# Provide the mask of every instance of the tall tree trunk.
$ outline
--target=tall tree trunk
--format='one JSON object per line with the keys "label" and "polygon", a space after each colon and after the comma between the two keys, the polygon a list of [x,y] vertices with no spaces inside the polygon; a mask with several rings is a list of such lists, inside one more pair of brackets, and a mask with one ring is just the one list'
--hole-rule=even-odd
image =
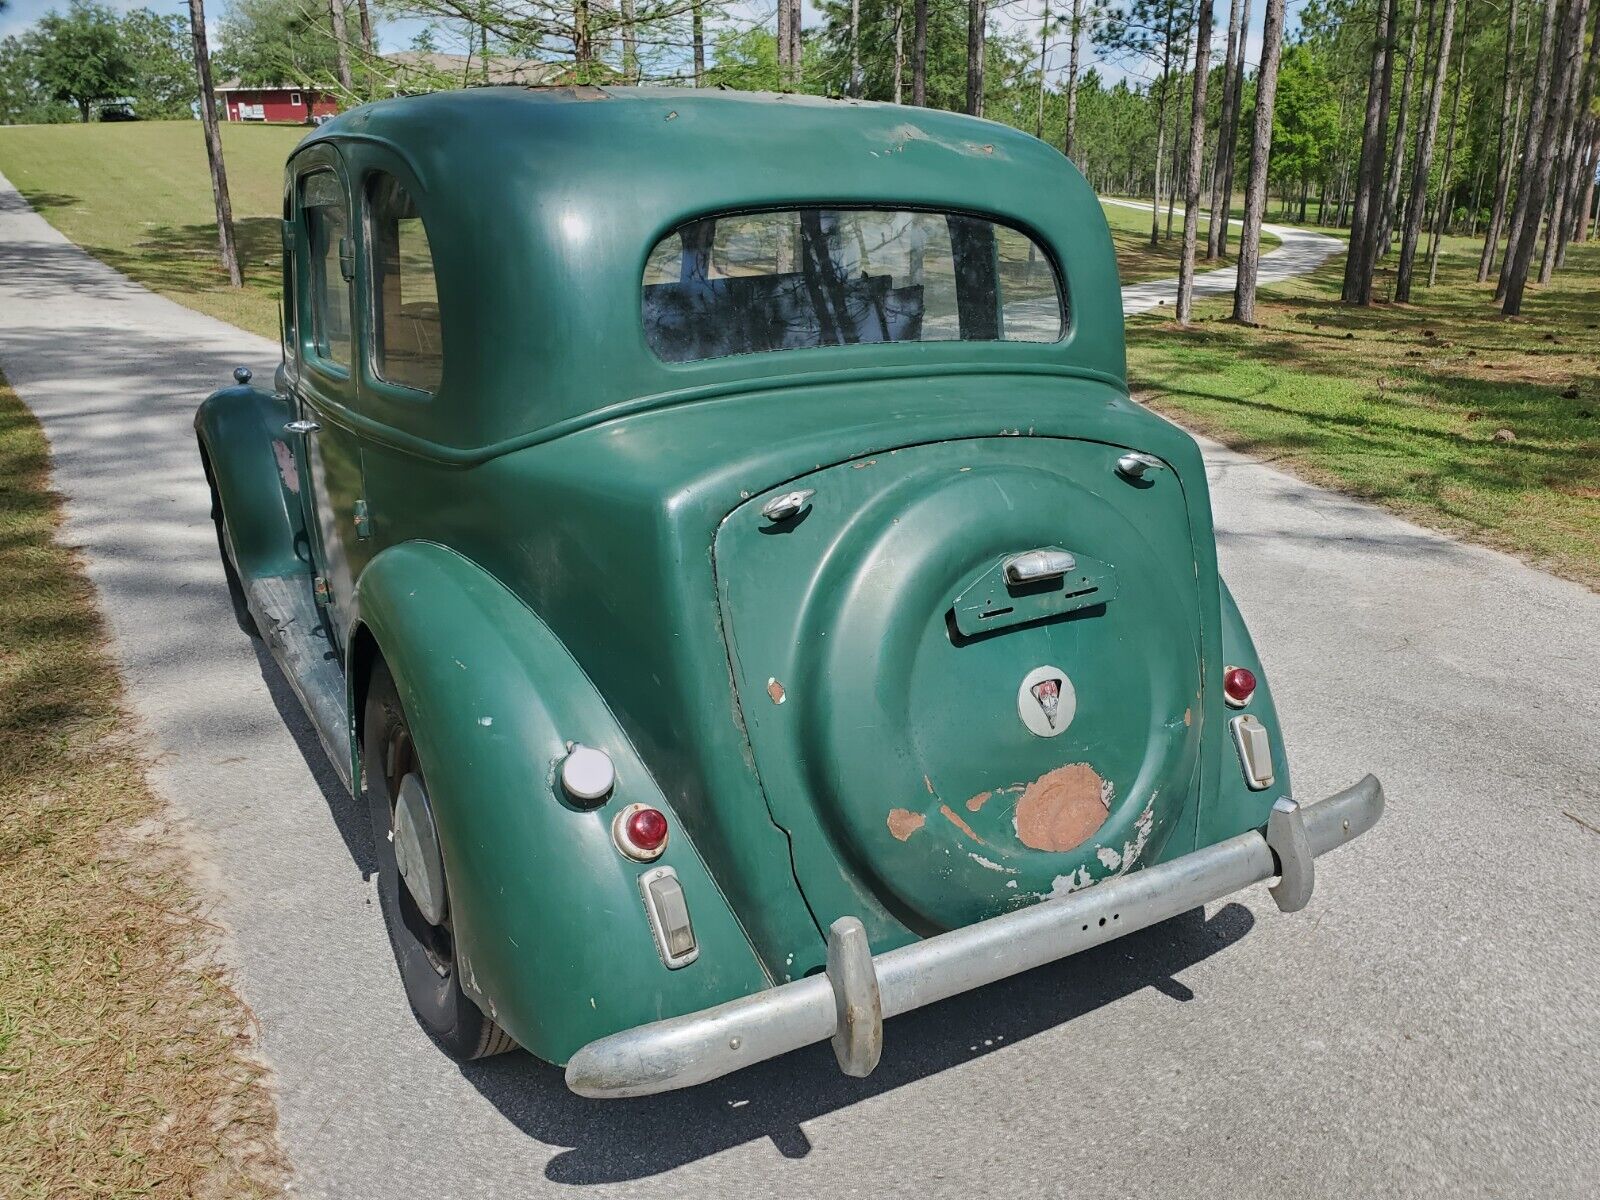
{"label": "tall tree trunk", "polygon": [[1157,84],[1160,90],[1157,102],[1157,136],[1154,169],[1150,241],[1152,248],[1160,245],[1159,213],[1161,200],[1166,142],[1166,121],[1172,62],[1172,36],[1176,3],[1170,3],[1167,7],[1161,71]]}
{"label": "tall tree trunk", "polygon": [[1177,320],[1186,326],[1191,318],[1205,139],[1206,98],[1209,70],[1213,0],[1199,0],[1195,32],[1194,79],[1191,103],[1190,130],[1182,242],[1177,300]]}
{"label": "tall tree trunk", "polygon": [[904,3],[898,0],[895,7],[894,30],[893,84],[893,102],[897,105],[903,104],[904,46]]}
{"label": "tall tree trunk", "polygon": [[1379,0],[1373,55],[1369,75],[1362,143],[1351,215],[1351,231],[1341,298],[1344,303],[1365,305],[1370,299],[1372,267],[1370,246],[1374,243],[1381,202],[1383,143],[1386,132],[1389,80],[1392,74],[1395,27],[1395,0]]}
{"label": "tall tree trunk", "polygon": [[914,0],[914,23],[912,63],[913,69],[912,104],[918,106],[927,106],[927,64],[928,0]]}
{"label": "tall tree trunk", "polygon": [[1276,92],[1283,36],[1285,0],[1266,0],[1261,61],[1257,77],[1257,88],[1243,222],[1237,268],[1237,280],[1232,318],[1237,322],[1249,325],[1254,323],[1261,229],[1266,201],[1267,173],[1271,150]]}
{"label": "tall tree trunk", "polygon": [[776,33],[777,51],[780,85],[785,87],[790,86],[792,77],[790,40],[791,23],[789,15],[790,6],[800,0],[777,0],[777,29]]}
{"label": "tall tree trunk", "polygon": [[860,0],[851,0],[850,15],[850,30],[851,62],[847,95],[858,99],[862,92],[862,70],[860,52]]}
{"label": "tall tree trunk", "polygon": [[[1175,200],[1178,191],[1179,169],[1177,150],[1177,141],[1181,112],[1182,98],[1180,92],[1179,105],[1174,108],[1173,121],[1173,152],[1169,169],[1165,239],[1170,241],[1173,235]],[[1177,69],[1180,76],[1184,65],[1188,61],[1190,41],[1195,32],[1192,20],[1177,58]],[[1182,166],[1186,176],[1189,161],[1186,148]]]}
{"label": "tall tree trunk", "polygon": [[801,0],[790,0],[790,32],[789,37],[791,60],[792,86],[797,89],[802,85],[804,73],[803,18],[803,6]]}
{"label": "tall tree trunk", "polygon": [[[1555,45],[1558,12],[1561,6],[1558,0],[1546,0],[1534,75],[1522,140],[1521,163],[1515,201],[1511,211],[1506,249],[1497,283],[1495,300],[1505,300],[1513,248],[1519,244],[1530,206],[1530,200],[1549,94]],[[1542,186],[1532,203],[1533,223],[1537,225],[1543,206],[1544,196]]]}
{"label": "tall tree trunk", "polygon": [[694,83],[696,88],[703,87],[706,69],[704,16],[702,0],[694,0],[691,7]]}
{"label": "tall tree trunk", "polygon": [[1435,68],[1428,95],[1428,106],[1418,133],[1395,285],[1394,300],[1398,303],[1409,303],[1416,250],[1426,206],[1428,182],[1447,77],[1454,26],[1456,0],[1444,0],[1445,6],[1439,33],[1439,42],[1435,57]]}
{"label": "tall tree trunk", "polygon": [[1048,40],[1050,29],[1050,7],[1049,0],[1044,0],[1041,26],[1039,64],[1039,77],[1036,95],[1036,111],[1035,136],[1042,140],[1048,48]]}
{"label": "tall tree trunk", "polygon": [[1236,67],[1243,48],[1243,39],[1239,34],[1240,21],[1244,0],[1231,0],[1219,109],[1216,147],[1213,159],[1206,252],[1206,261],[1213,261],[1219,257],[1226,234],[1228,209],[1231,201],[1231,178],[1224,178],[1229,165],[1228,144],[1230,137],[1236,136],[1236,128],[1230,131],[1237,92]]}
{"label": "tall tree trunk", "polygon": [[1578,210],[1578,221],[1573,240],[1577,242],[1585,242],[1589,239],[1596,184],[1596,174],[1600,167],[1600,127],[1591,136],[1590,147],[1585,182]]}
{"label": "tall tree trunk", "polygon": [[[1407,156],[1405,135],[1407,131],[1418,61],[1417,36],[1421,26],[1421,0],[1414,0],[1399,106],[1395,117],[1388,172],[1375,240],[1374,268],[1391,250],[1395,219],[1399,210],[1401,185],[1406,176]],[[1428,29],[1422,56],[1425,61],[1432,46],[1436,12],[1435,0],[1430,0]]]}
{"label": "tall tree trunk", "polygon": [[217,116],[215,95],[206,34],[203,0],[189,0],[190,23],[199,94],[199,103],[212,185],[218,232],[220,258],[234,288],[242,287],[242,277],[236,245],[230,199]]}
{"label": "tall tree trunk", "polygon": [[358,0],[358,16],[363,48],[367,55],[373,54],[375,49],[372,26],[369,9],[368,0]]}
{"label": "tall tree trunk", "polygon": [[1069,64],[1067,82],[1067,116],[1064,136],[1063,151],[1067,158],[1076,161],[1076,132],[1078,101],[1077,91],[1084,18],[1085,0],[1072,0],[1072,23],[1070,33]]}
{"label": "tall tree trunk", "polygon": [[[1568,0],[1556,56],[1546,85],[1550,92],[1530,180],[1525,186],[1530,198],[1524,221],[1513,243],[1515,250],[1508,250],[1508,267],[1502,272],[1501,283],[1504,293],[1503,316],[1519,315],[1528,273],[1537,241],[1539,220],[1549,186],[1559,127],[1567,103],[1576,83],[1578,62],[1583,50],[1583,34],[1589,0]],[[1530,128],[1530,146],[1534,140]]]}
{"label": "tall tree trunk", "polygon": [[1590,110],[1600,58],[1600,17],[1598,15],[1576,105],[1568,111],[1564,136],[1561,168],[1556,177],[1556,191],[1551,224],[1547,230],[1545,251],[1540,273],[1540,284],[1549,282],[1555,268],[1564,264],[1565,249],[1572,224],[1571,219],[1578,192],[1578,170],[1585,155],[1589,131],[1595,117]]}
{"label": "tall tree trunk", "polygon": [[339,81],[348,99],[353,95],[354,89],[348,50],[348,39],[343,0],[329,0],[329,5]]}
{"label": "tall tree trunk", "polygon": [[1428,253],[1428,285],[1431,289],[1436,283],[1440,247],[1451,209],[1450,201],[1453,193],[1452,177],[1458,125],[1463,94],[1467,89],[1465,74],[1465,57],[1470,38],[1470,0],[1462,0],[1460,36],[1457,40],[1457,59],[1451,111],[1447,132],[1445,152]]}
{"label": "tall tree trunk", "polygon": [[[1512,154],[1511,145],[1516,123],[1512,115],[1512,86],[1516,62],[1516,39],[1518,19],[1518,0],[1509,0],[1502,86],[1501,106],[1497,140],[1495,189],[1491,205],[1491,213],[1478,268],[1477,280],[1481,283],[1486,280],[1494,264],[1509,186]],[[1517,92],[1517,103],[1520,110],[1521,86],[1519,81]]]}
{"label": "tall tree trunk", "polygon": [[985,82],[986,0],[968,0],[966,113],[979,117],[983,116]]}
{"label": "tall tree trunk", "polygon": [[[638,34],[636,22],[635,0],[619,0],[619,11],[622,40],[622,73],[624,82],[628,84],[638,84],[640,77],[640,70],[638,50]],[[484,46],[484,65],[487,73],[488,61],[487,44]],[[488,31],[485,26],[485,40]]]}

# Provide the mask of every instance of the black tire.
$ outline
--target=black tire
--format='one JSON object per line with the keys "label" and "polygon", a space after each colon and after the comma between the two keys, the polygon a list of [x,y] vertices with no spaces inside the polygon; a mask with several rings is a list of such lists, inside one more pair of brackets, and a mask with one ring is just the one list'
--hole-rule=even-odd
{"label": "black tire", "polygon": [[254,637],[259,635],[257,626],[248,606],[248,602],[239,577],[230,556],[225,518],[219,496],[208,467],[206,472],[211,496],[211,514],[217,538],[219,552],[236,621],[242,631]]}
{"label": "black tire", "polygon": [[363,717],[363,787],[370,808],[380,901],[396,961],[410,1005],[425,1030],[456,1061],[468,1061],[513,1050],[517,1044],[464,993],[458,982],[449,904],[441,925],[431,925],[421,913],[398,872],[391,836],[395,797],[406,774],[416,774],[426,785],[407,719],[388,666],[378,658],[370,674]]}

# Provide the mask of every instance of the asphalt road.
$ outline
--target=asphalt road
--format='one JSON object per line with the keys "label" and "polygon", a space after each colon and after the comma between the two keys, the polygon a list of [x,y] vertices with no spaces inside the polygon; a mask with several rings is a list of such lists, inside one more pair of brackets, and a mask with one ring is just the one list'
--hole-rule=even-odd
{"label": "asphalt road", "polygon": [[1281,917],[1262,888],[1063,963],[890,1022],[884,1065],[864,1082],[840,1077],[825,1046],[680,1095],[604,1105],[568,1095],[558,1072],[517,1054],[461,1070],[435,1051],[406,1011],[368,879],[368,837],[269,658],[236,627],[219,567],[189,421],[196,402],[241,363],[270,374],[275,346],[147,293],[69,246],[0,181],[0,366],[47,427],[72,541],[81,547],[155,761],[153,780],[188,822],[280,1090],[283,1134],[305,1196],[477,1198],[554,1194],[584,1184],[601,1194],[635,1197],[1086,1195],[1186,1197],[1415,1196],[1593,1197],[1600,1172],[1600,747],[1600,597],[1497,554],[1466,546],[1213,447],[1209,457],[1223,563],[1272,674],[1301,797],[1322,795],[1372,770],[1387,784],[1391,807],[1374,834],[1318,864],[1318,892],[1307,912]]}

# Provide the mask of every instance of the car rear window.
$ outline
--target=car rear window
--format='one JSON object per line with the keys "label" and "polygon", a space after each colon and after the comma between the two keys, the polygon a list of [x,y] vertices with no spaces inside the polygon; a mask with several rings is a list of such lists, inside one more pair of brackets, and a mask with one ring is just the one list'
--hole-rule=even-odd
{"label": "car rear window", "polygon": [[642,317],[647,340],[658,357],[674,363],[742,354],[837,345],[951,341],[1054,342],[1066,332],[1066,306],[1055,265],[1044,251],[1023,232],[983,218],[954,212],[807,208],[716,216],[687,223],[659,242],[647,260],[643,280]]}

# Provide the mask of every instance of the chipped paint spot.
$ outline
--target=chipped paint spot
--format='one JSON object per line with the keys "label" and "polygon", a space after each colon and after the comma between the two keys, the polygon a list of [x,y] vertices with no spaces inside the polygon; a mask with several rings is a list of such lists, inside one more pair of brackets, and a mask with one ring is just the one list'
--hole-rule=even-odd
{"label": "chipped paint spot", "polygon": [[968,837],[982,844],[983,840],[958,814],[947,805],[941,804],[939,812]]}
{"label": "chipped paint spot", "polygon": [[1192,725],[1192,707],[1186,707],[1183,717],[1183,722],[1186,728]]}
{"label": "chipped paint spot", "polygon": [[969,852],[967,856],[980,866],[993,871],[1016,875],[1017,871],[1002,865],[975,853]]}
{"label": "chipped paint spot", "polygon": [[1088,887],[1095,882],[1086,866],[1081,866],[1072,873],[1056,877],[1053,881],[1049,896],[1054,897],[1065,896]]}
{"label": "chipped paint spot", "polygon": [[299,495],[300,485],[297,465],[293,453],[284,441],[275,439],[271,443],[282,485],[292,494]]}
{"label": "chipped paint spot", "polygon": [[896,807],[889,812],[887,822],[890,833],[898,840],[905,842],[925,824],[925,815]]}
{"label": "chipped paint spot", "polygon": [[775,678],[769,678],[766,689],[767,693],[774,704],[783,704],[786,699],[786,693],[782,684]]}
{"label": "chipped paint spot", "polygon": [[1111,784],[1084,762],[1056,768],[1027,785],[1017,805],[1014,821],[1018,839],[1031,848],[1054,852],[1069,850],[1080,845],[1096,832],[1105,821],[1113,789]]}
{"label": "chipped paint spot", "polygon": [[931,779],[929,775],[925,774],[924,781],[926,789],[930,795],[934,794],[934,788],[931,782]]}
{"label": "chipped paint spot", "polygon": [[492,716],[481,716],[478,720],[479,726],[489,727],[493,725],[493,720]]}
{"label": "chipped paint spot", "polygon": [[852,464],[853,469],[861,469],[876,465],[878,460],[876,459],[869,459],[864,461],[856,462]]}
{"label": "chipped paint spot", "polygon": [[1116,870],[1120,865],[1122,855],[1111,847],[1100,847],[1097,852],[1097,856],[1100,862],[1109,870]]}
{"label": "chipped paint spot", "polygon": [[970,798],[966,802],[966,808],[971,812],[975,813],[981,810],[984,805],[991,797],[993,793],[985,790]]}
{"label": "chipped paint spot", "polygon": [[1014,889],[1018,888],[1018,881],[1014,879],[1008,880],[1005,886],[1008,888]]}

